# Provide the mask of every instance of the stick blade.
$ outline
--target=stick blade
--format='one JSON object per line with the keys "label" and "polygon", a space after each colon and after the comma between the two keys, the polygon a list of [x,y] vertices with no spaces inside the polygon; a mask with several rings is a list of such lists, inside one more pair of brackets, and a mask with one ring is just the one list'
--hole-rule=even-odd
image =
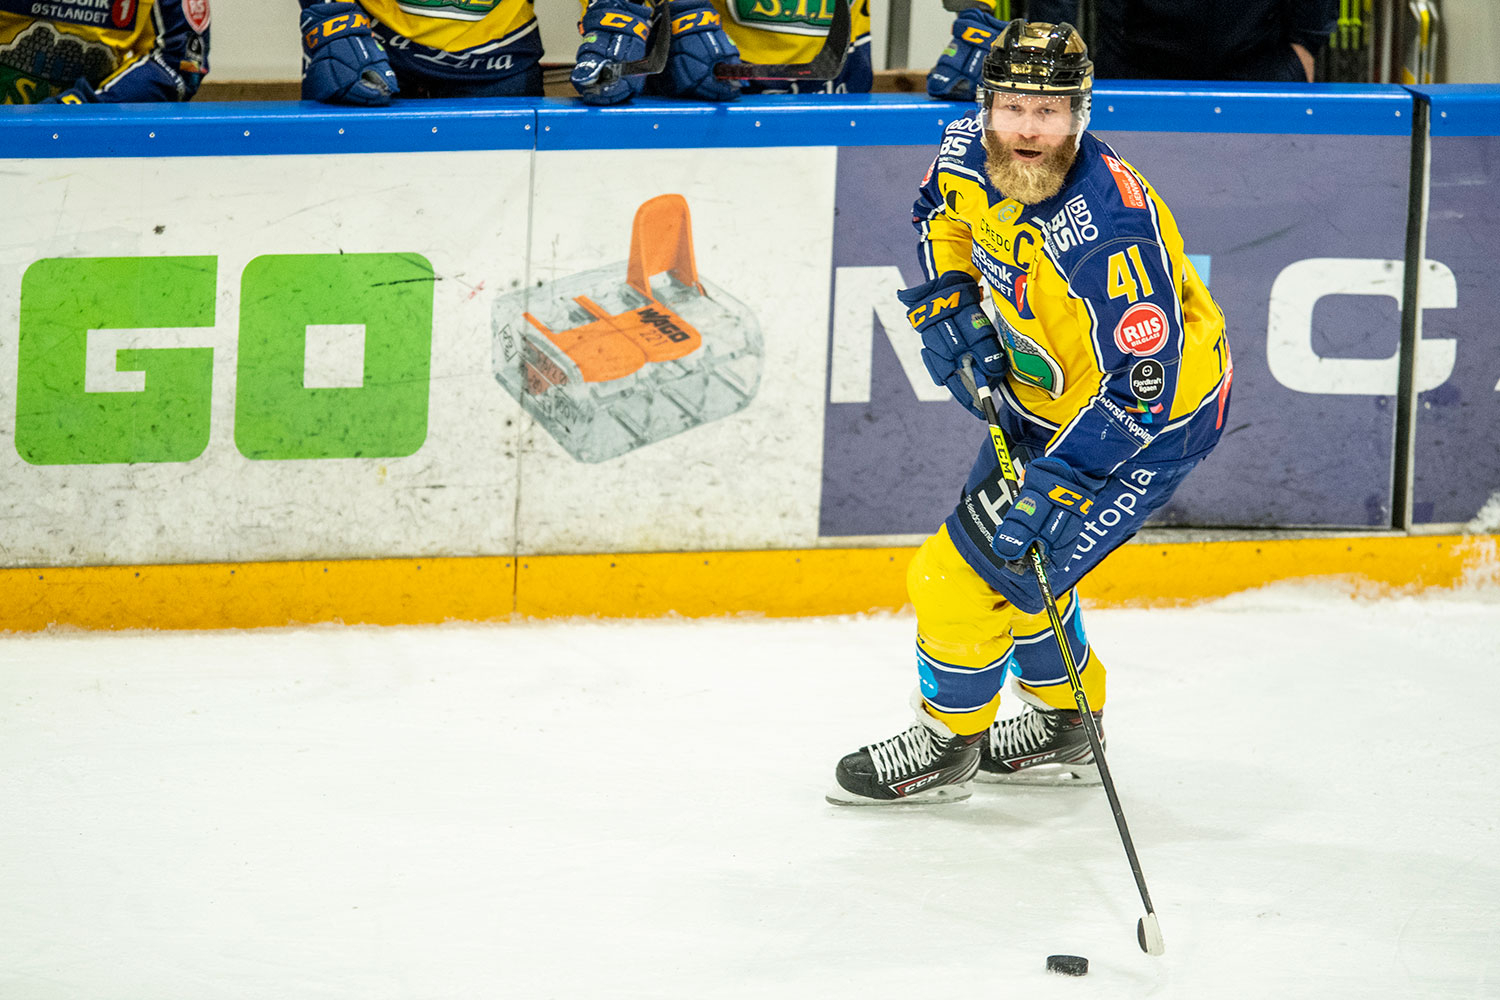
{"label": "stick blade", "polygon": [[[670,30],[667,16],[663,15],[656,19],[653,26],[647,54],[644,59],[624,64],[619,72],[621,76],[659,73],[665,68],[668,58],[670,43]],[[666,10],[666,3],[660,9]]]}
{"label": "stick blade", "polygon": [[1148,911],[1145,916],[1138,920],[1137,931],[1138,942],[1142,950],[1150,956],[1160,956],[1164,954],[1165,946],[1157,918],[1154,912]]}
{"label": "stick blade", "polygon": [[720,79],[763,80],[830,80],[836,78],[842,70],[850,41],[852,22],[847,0],[835,0],[830,25],[823,45],[813,59],[805,63],[785,64],[765,64],[736,61],[719,63],[715,68],[715,77]]}
{"label": "stick blade", "polygon": [[653,11],[650,38],[646,58],[622,64],[606,64],[598,82],[601,87],[624,77],[644,74],[653,75],[662,71],[668,62],[671,35],[669,23],[668,4],[665,0]]}

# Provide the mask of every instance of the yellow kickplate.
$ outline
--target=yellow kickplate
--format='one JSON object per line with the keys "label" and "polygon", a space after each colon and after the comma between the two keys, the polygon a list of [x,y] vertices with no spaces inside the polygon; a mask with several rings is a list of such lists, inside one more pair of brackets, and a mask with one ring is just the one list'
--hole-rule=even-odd
{"label": "yellow kickplate", "polygon": [[542,617],[589,614],[607,617],[650,617],[673,614],[692,617],[744,613],[776,617],[828,615],[899,609],[905,602],[905,571],[915,548],[896,548],[524,557],[519,560],[516,611],[523,616]]}
{"label": "yellow kickplate", "polygon": [[514,612],[515,560],[507,558],[404,559],[0,570],[0,630],[33,631],[56,625],[92,629],[212,629],[268,627],[325,622],[390,625],[504,618]]}
{"label": "yellow kickplate", "polygon": [[[905,573],[914,547],[864,549],[409,559],[0,570],[0,631],[32,631],[58,626],[105,630],[255,628],[327,622],[386,625],[585,616],[616,618],[750,614],[777,617],[827,615],[898,610],[906,604]],[[1358,536],[1126,545],[1110,556],[1082,587],[1088,607],[1187,605],[1287,579],[1332,579],[1372,594],[1500,584],[1500,535],[1469,536]]]}
{"label": "yellow kickplate", "polygon": [[1500,563],[1496,556],[1498,535],[1439,536],[1354,536],[1253,540],[1129,544],[1112,553],[1080,586],[1088,607],[1184,605],[1216,598],[1279,581],[1302,579],[1335,581],[1372,595],[1437,588],[1447,589],[1469,584],[1500,584]]}

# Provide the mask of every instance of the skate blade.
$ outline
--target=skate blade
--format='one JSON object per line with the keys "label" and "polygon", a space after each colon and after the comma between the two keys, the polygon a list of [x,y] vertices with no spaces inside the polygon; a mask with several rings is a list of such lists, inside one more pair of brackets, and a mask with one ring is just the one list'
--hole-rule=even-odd
{"label": "skate blade", "polygon": [[960,802],[971,797],[972,791],[969,782],[956,785],[948,785],[915,793],[902,798],[886,800],[857,795],[839,787],[825,794],[825,799],[828,803],[841,806],[870,807],[891,807],[937,805]]}
{"label": "skate blade", "polygon": [[1097,766],[1092,764],[1045,764],[1010,774],[988,772],[982,769],[976,773],[974,781],[990,785],[1013,785],[1043,787],[1089,787],[1101,784]]}

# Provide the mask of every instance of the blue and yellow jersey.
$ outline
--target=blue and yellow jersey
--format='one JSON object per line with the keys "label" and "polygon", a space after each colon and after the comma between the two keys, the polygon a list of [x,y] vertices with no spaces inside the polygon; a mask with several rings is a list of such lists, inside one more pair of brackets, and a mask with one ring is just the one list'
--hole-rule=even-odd
{"label": "blue and yellow jersey", "polygon": [[1006,431],[1033,453],[1055,456],[1084,474],[1103,478],[1148,446],[1164,460],[1197,454],[1217,441],[1232,373],[1223,315],[1191,263],[1171,212],[1145,179],[1105,143],[1085,132],[1074,164],[1060,193],[1032,207],[1005,197],[986,176],[978,110],[948,125],[939,154],[922,184],[914,209],[922,266],[928,279],[949,271],[963,271],[988,286],[997,330],[1008,355],[1010,373],[998,389]]}
{"label": "blue and yellow jersey", "polygon": [[[869,0],[712,0],[726,34],[735,45],[742,61],[763,64],[799,63],[811,61],[820,51],[832,20],[834,2],[850,2],[850,43],[843,69],[835,81],[764,81],[746,82],[751,91],[771,92],[781,90],[803,93],[827,91],[842,92],[868,92],[872,86]],[[588,0],[581,0],[580,11],[587,10]],[[639,0],[654,7],[656,0]]]}
{"label": "blue and yellow jersey", "polygon": [[[743,61],[758,63],[790,63],[807,62],[817,54],[827,34],[833,11],[832,4],[843,0],[713,0],[721,14],[726,32],[739,50]],[[868,49],[871,19],[868,0],[851,0],[851,47]]]}
{"label": "blue and yellow jersey", "polygon": [[101,102],[183,101],[193,96],[208,69],[209,5],[207,0],[0,0],[0,104],[31,104],[67,90],[83,79]]}
{"label": "blue and yellow jersey", "polygon": [[489,45],[500,51],[537,30],[533,0],[357,0],[370,16],[393,33],[427,48],[453,53]]}

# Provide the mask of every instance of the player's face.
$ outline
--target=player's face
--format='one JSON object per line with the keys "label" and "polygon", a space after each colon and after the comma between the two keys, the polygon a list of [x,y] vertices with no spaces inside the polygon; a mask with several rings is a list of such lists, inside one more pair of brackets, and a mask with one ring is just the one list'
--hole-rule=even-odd
{"label": "player's face", "polygon": [[1065,96],[1019,95],[1001,92],[989,94],[985,109],[985,127],[1001,145],[1008,147],[1017,163],[1038,163],[1047,153],[1072,140],[1078,130],[1079,124],[1073,112],[1071,99]]}
{"label": "player's face", "polygon": [[1044,201],[1060,191],[1076,154],[1082,121],[1067,96],[1016,96],[993,92],[984,108],[983,144],[986,152],[986,172],[1002,195],[1030,205]]}

